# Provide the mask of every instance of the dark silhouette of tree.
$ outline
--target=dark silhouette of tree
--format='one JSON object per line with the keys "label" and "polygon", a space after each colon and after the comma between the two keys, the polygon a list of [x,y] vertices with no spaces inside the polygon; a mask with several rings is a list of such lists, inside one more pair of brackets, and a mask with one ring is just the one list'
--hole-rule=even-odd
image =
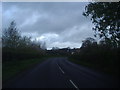
{"label": "dark silhouette of tree", "polygon": [[59,48],[57,47],[52,47],[52,50],[59,50]]}
{"label": "dark silhouette of tree", "polygon": [[23,36],[20,40],[19,44],[19,48],[26,48],[31,46],[31,37]]}
{"label": "dark silhouette of tree", "polygon": [[110,39],[111,43],[114,44],[114,47],[119,47],[120,45],[120,16],[119,18],[120,12],[120,6],[119,2],[92,2],[94,3],[89,3],[85,8],[85,12],[82,14],[87,17],[90,16],[92,21],[93,24],[94,22],[95,27],[93,29],[97,34],[94,36],[99,35],[100,38],[103,38]]}
{"label": "dark silhouette of tree", "polygon": [[3,53],[2,51],[3,55],[2,53],[3,59],[3,61],[19,60],[29,59],[33,58],[37,58],[41,57],[41,55],[43,56],[45,52],[41,47],[44,47],[43,46],[43,45],[41,46],[41,42],[39,42],[35,40],[31,40],[31,37],[23,36],[21,36],[21,35],[17,28],[16,29],[16,25],[15,21],[13,21],[11,22],[9,27],[3,31],[2,40],[2,49]]}
{"label": "dark silhouette of tree", "polygon": [[13,21],[11,22],[9,27],[3,31],[2,39],[3,47],[16,48],[32,48],[41,49],[39,48],[44,47],[45,49],[45,43],[41,44],[41,43],[35,40],[33,41],[32,42],[31,37],[24,36],[22,37],[20,33],[17,29],[15,21]]}
{"label": "dark silhouette of tree", "polygon": [[93,46],[97,45],[97,43],[95,39],[90,37],[86,38],[83,42],[81,47],[84,48]]}
{"label": "dark silhouette of tree", "polygon": [[110,49],[111,47],[111,49],[115,48],[115,46],[113,42],[110,41],[112,40],[105,38],[99,41],[99,46],[103,48]]}
{"label": "dark silhouette of tree", "polygon": [[3,31],[2,40],[2,46],[4,47],[13,48],[17,48],[19,46],[19,42],[21,38],[20,31],[19,33],[16,27],[16,23],[13,21],[11,22],[9,27]]}

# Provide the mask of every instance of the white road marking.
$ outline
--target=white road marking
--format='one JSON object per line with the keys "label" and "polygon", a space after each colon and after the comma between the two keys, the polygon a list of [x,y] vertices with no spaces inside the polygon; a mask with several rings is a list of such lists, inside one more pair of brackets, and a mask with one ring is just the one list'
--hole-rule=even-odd
{"label": "white road marking", "polygon": [[72,80],[69,80],[74,87],[78,90],[80,89],[74,84]]}
{"label": "white road marking", "polygon": [[[72,85],[78,90],[80,89],[74,84],[74,82],[72,80],[69,80]],[[57,65],[62,73],[64,74],[65,73],[59,65],[57,63]]]}
{"label": "white road marking", "polygon": [[58,64],[57,64],[62,73],[64,74],[64,72]]}

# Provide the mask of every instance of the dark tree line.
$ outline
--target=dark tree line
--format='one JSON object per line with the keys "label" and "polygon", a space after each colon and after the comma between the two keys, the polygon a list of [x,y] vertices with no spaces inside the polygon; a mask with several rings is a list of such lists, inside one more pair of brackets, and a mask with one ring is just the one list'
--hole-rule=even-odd
{"label": "dark tree line", "polygon": [[85,10],[83,14],[83,15],[87,17],[89,16],[90,17],[92,22],[94,25],[93,29],[95,32],[95,37],[98,36],[99,36],[100,40],[99,42],[95,41],[95,39],[91,38],[86,38],[83,42],[79,53],[73,53],[75,54],[71,55],[71,58],[73,58],[82,62],[84,62],[90,64],[95,68],[97,68],[103,71],[113,72],[111,73],[118,75],[119,71],[119,63],[120,57],[119,59],[120,53],[120,16],[120,3],[118,2],[91,2],[93,3],[89,3],[85,8]]}
{"label": "dark tree line", "polygon": [[113,75],[118,75],[119,73],[119,63],[120,57],[119,59],[120,53],[120,48],[112,48],[107,44],[108,43],[104,41],[100,41],[98,44],[95,40],[96,39],[90,38],[88,38],[84,40],[80,49],[80,52],[75,52],[74,54],[70,55],[70,58],[72,58],[83,63],[89,64],[92,67],[98,70],[104,71],[110,73],[115,74]]}
{"label": "dark tree line", "polygon": [[97,35],[102,39],[103,39],[108,42],[109,42],[109,45],[111,42],[112,47],[120,47],[120,16],[119,18],[120,14],[120,3],[118,2],[93,2],[95,3],[90,3],[86,6],[85,10],[86,11],[82,14],[87,17],[90,16],[91,19],[93,24],[96,26],[92,28],[95,32],[96,33],[95,36]]}
{"label": "dark tree line", "polygon": [[33,42],[31,39],[31,37],[23,36],[22,37],[16,26],[16,24],[13,20],[10,24],[10,26],[4,30],[3,29],[2,42],[2,49],[3,53],[2,51],[3,55],[2,53],[3,57],[3,63],[4,61],[17,60],[21,60],[25,59],[38,58],[42,56],[42,54],[43,56],[45,52],[44,48],[45,50],[45,43],[41,44],[43,43],[34,40]]}

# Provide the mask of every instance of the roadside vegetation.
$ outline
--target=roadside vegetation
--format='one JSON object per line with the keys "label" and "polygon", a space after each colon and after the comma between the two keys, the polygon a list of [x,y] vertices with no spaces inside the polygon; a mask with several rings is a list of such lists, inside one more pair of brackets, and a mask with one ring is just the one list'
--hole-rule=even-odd
{"label": "roadside vegetation", "polygon": [[45,60],[42,58],[44,58],[46,54],[44,53],[46,52],[45,43],[42,43],[35,40],[31,40],[31,37],[23,36],[21,36],[21,34],[18,30],[16,26],[15,20],[14,22],[13,20],[10,24],[10,26],[3,31],[2,40],[2,75],[3,79],[2,77],[3,82],[9,79],[14,76],[18,73],[23,71],[31,67],[36,64],[41,62]]}
{"label": "roadside vegetation", "polygon": [[86,38],[83,42],[79,53],[75,53],[69,57],[73,59],[71,61],[75,62],[75,63],[83,65],[94,68],[94,69],[106,72],[107,73],[117,76],[119,76],[119,63],[120,57],[119,59],[120,53],[120,17],[118,17],[120,12],[119,10],[120,6],[119,2],[90,2],[85,8],[85,12],[84,10],[83,15],[86,17],[90,17],[91,20],[94,25],[93,29],[95,32],[95,37],[98,37],[99,39],[98,43],[94,38]]}
{"label": "roadside vegetation", "polygon": [[[120,57],[119,59],[120,53],[120,18],[118,17],[118,13],[120,13],[119,6],[120,8],[120,4],[116,2],[117,3],[113,3],[107,2],[108,3],[102,2],[104,3],[98,2],[92,2],[94,3],[90,3],[86,6],[85,11],[83,14],[84,16],[89,17],[89,15],[94,25],[93,30],[95,31],[95,38],[88,37],[87,36],[85,40],[83,40],[81,48],[75,49],[66,48],[62,49],[56,48],[52,48],[52,50],[46,50],[46,46],[44,41],[44,43],[34,40],[30,39],[33,37],[22,36],[18,29],[17,29],[15,21],[11,22],[9,27],[4,30],[3,29],[2,42],[2,71],[3,81],[5,81],[14,76],[18,73],[23,71],[35,65],[36,64],[41,62],[45,60],[45,58],[52,57],[56,57],[65,56],[70,58],[68,59],[72,62],[92,68],[96,70],[104,72],[112,75],[119,76],[119,63]],[[99,37],[99,40],[96,41],[96,37]]]}
{"label": "roadside vegetation", "polygon": [[104,46],[96,45],[96,47],[94,46],[95,47],[90,46],[82,48],[82,46],[79,53],[74,53],[74,54],[69,56],[69,60],[77,64],[78,64],[89,67],[89,68],[97,70],[108,74],[113,75],[118,77],[119,75],[119,61],[120,49],[110,49],[110,48],[108,49]]}
{"label": "roadside vegetation", "polygon": [[35,65],[44,61],[46,59],[42,58],[37,58],[39,59],[35,59],[21,60],[17,61],[15,60],[10,62],[10,61],[5,62],[2,64],[3,72],[2,71],[3,74],[3,78],[2,76],[3,82],[4,82],[8,80],[18,74],[33,67]]}

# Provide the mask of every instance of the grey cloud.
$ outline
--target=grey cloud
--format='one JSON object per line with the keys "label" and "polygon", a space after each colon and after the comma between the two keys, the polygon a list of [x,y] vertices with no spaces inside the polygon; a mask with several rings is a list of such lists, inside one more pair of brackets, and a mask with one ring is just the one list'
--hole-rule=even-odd
{"label": "grey cloud", "polygon": [[93,37],[94,32],[91,30],[91,28],[92,24],[90,23],[86,23],[88,24],[78,25],[73,27],[69,29],[65,30],[60,34],[63,36],[64,36],[64,41],[63,39],[64,42],[68,41],[81,42],[83,41],[81,40],[83,40],[87,37]]}
{"label": "grey cloud", "polygon": [[[10,21],[15,20],[17,23],[19,30],[25,35],[29,35],[30,37],[30,32],[32,37],[34,38],[38,38],[41,40],[45,40],[48,45],[49,48],[49,46],[51,47],[55,45],[63,47],[68,45],[69,46],[75,45],[75,47],[78,47],[80,44],[81,46],[81,41],[85,38],[89,36],[93,37],[93,31],[91,30],[92,26],[93,25],[89,22],[91,21],[82,15],[82,14],[87,3],[83,2],[79,3],[73,2],[65,3],[59,2],[46,2],[48,3],[42,2],[38,3],[32,2],[25,3],[19,2],[13,3],[5,2],[7,3],[3,3],[3,28],[7,27],[9,25]],[[55,36],[53,35],[58,35],[58,37],[52,38]],[[58,44],[63,43],[60,45]],[[43,37],[45,38],[40,38]],[[55,39],[56,38],[58,39]]]}

